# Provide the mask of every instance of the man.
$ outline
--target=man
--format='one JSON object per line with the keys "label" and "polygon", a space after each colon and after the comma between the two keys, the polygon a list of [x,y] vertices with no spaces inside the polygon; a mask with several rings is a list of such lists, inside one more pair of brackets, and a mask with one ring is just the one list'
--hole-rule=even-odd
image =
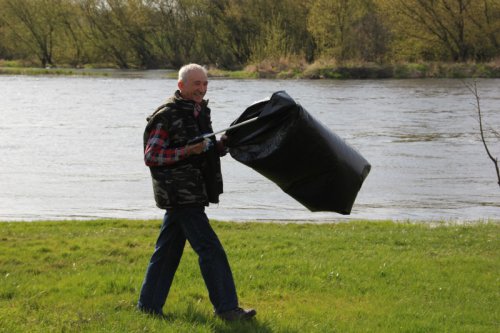
{"label": "man", "polygon": [[232,273],[223,247],[210,225],[204,210],[209,203],[218,203],[218,198],[222,191],[222,178],[220,166],[220,156],[225,154],[223,141],[216,141],[215,136],[195,144],[188,144],[191,139],[207,133],[213,133],[210,117],[210,111],[204,98],[208,85],[207,72],[201,65],[189,64],[179,70],[178,89],[172,97],[149,117],[144,136],[145,163],[150,167],[156,204],[159,208],[166,209],[162,226],[156,243],[155,250],[150,260],[142,287],[137,309],[147,313],[163,316],[162,311],[187,239],[199,257],[199,265],[216,315],[225,320],[232,321],[249,319],[255,316],[256,310],[245,310],[239,307]]}

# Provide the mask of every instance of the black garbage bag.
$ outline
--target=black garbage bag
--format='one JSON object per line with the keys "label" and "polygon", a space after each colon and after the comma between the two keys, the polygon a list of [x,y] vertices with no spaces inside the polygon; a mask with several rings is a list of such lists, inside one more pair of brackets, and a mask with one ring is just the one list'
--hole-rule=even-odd
{"label": "black garbage bag", "polygon": [[370,170],[371,166],[360,154],[307,112],[302,106],[298,104],[284,91],[275,92],[269,99],[251,105],[231,125],[235,125],[251,118],[258,117],[256,121],[227,131],[229,152],[234,159],[250,167],[278,185],[283,191],[291,196],[311,211],[330,211],[342,214],[350,214],[355,198]]}

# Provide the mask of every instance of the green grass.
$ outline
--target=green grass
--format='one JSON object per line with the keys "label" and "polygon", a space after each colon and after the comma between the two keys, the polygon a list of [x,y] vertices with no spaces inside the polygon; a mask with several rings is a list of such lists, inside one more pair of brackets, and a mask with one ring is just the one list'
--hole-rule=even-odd
{"label": "green grass", "polygon": [[303,72],[302,78],[317,79],[376,79],[397,78],[401,79],[426,78],[496,78],[500,77],[500,67],[495,64],[477,64],[449,63],[416,63],[394,64],[382,64],[384,65],[364,63],[366,64],[349,64],[342,66],[329,65],[325,66],[311,66]]}
{"label": "green grass", "polygon": [[108,73],[96,72],[66,68],[45,68],[23,67],[0,67],[0,75],[29,75],[33,76],[40,75],[66,76],[108,76]]}
{"label": "green grass", "polygon": [[214,318],[194,252],[187,246],[164,310],[170,316],[169,320],[156,319],[137,312],[135,306],[144,273],[160,225],[160,221],[98,220],[97,221],[29,222],[0,223],[0,332],[498,332],[500,325],[500,259],[499,246],[500,222],[478,222],[466,225],[422,224],[358,221],[334,224],[274,224],[213,222],[214,227],[224,245],[232,267],[242,305],[257,308],[257,319],[253,322],[230,324]]}
{"label": "green grass", "polygon": [[[484,63],[448,63],[440,62],[387,64],[363,63],[346,63],[341,65],[333,62],[307,64],[294,62],[280,62],[276,63],[265,61],[261,64],[248,66],[241,70],[226,70],[215,68],[208,69],[209,78],[244,79],[381,79],[394,78],[398,79],[415,78],[500,78],[500,66],[498,62]],[[87,65],[82,69],[77,69],[66,66],[58,68],[36,68],[15,60],[9,61],[0,59],[0,75],[53,75],[108,76],[109,73],[89,70],[93,68],[110,68],[110,64]],[[177,71],[165,74],[166,78],[177,79]]]}
{"label": "green grass", "polygon": [[258,73],[242,70],[237,71],[233,71],[217,69],[210,69],[208,73],[210,77],[217,78],[241,79],[255,79],[259,78]]}

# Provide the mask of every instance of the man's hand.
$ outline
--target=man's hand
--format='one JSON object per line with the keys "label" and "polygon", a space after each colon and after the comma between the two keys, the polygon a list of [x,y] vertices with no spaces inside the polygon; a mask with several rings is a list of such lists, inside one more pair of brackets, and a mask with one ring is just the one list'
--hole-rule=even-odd
{"label": "man's hand", "polygon": [[208,139],[203,140],[203,141],[196,144],[186,146],[186,150],[187,156],[196,155],[200,154],[208,150],[211,141],[207,138]]}
{"label": "man's hand", "polygon": [[220,156],[222,156],[221,157],[226,155],[228,151],[227,144],[228,138],[229,137],[225,134],[221,136],[220,140],[219,140],[216,142],[217,146],[216,146]]}

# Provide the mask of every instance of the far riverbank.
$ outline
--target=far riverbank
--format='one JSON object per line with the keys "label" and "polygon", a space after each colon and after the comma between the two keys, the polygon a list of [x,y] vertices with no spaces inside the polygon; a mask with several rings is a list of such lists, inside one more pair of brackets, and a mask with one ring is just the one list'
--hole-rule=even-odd
{"label": "far riverbank", "polygon": [[[227,70],[209,67],[209,77],[244,79],[392,79],[439,78],[500,78],[500,64],[496,62],[486,63],[442,63],[438,62],[420,63],[383,64],[367,63],[354,63],[336,64],[317,62],[312,64],[271,62],[264,62],[254,65],[250,65],[240,70]],[[132,77],[136,73],[146,71],[139,69],[125,70],[121,69],[95,66],[90,66],[82,68],[74,68],[65,66],[52,68],[41,68],[25,66],[16,61],[10,61],[0,60],[0,74],[9,75],[66,75],[89,76],[113,76],[113,71],[129,72]],[[176,77],[176,69],[159,69],[156,71],[164,71],[166,77]]]}

